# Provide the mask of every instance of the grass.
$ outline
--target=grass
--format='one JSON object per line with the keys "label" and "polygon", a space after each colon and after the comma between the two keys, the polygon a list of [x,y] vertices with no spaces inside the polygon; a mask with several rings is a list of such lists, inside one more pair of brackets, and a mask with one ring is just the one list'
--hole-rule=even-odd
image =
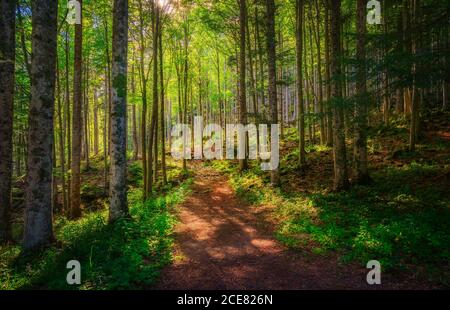
{"label": "grass", "polygon": [[[153,284],[158,277],[160,269],[172,261],[172,247],[173,243],[172,230],[176,220],[174,216],[174,206],[183,201],[189,191],[191,180],[187,179],[178,185],[168,189],[165,195],[142,202],[142,193],[140,189],[131,188],[128,197],[132,219],[119,221],[113,224],[107,223],[108,213],[106,209],[90,212],[77,221],[69,221],[62,217],[58,217],[55,222],[55,232],[58,243],[29,256],[22,255],[18,245],[0,247],[0,289],[123,289],[144,288]],[[71,286],[67,284],[66,279],[67,272],[66,265],[69,260],[78,260],[81,264],[82,282],[80,286]],[[130,173],[131,178],[140,178],[139,169],[136,164],[131,164]],[[138,180],[131,184],[139,184]]]}
{"label": "grass", "polygon": [[[336,193],[330,191],[326,182],[306,185],[302,188],[293,188],[286,185],[304,177],[297,173],[295,164],[288,165],[298,152],[295,148],[288,152],[283,149],[280,170],[285,183],[281,188],[270,188],[268,174],[260,171],[259,166],[254,163],[248,172],[239,173],[236,166],[228,161],[217,161],[212,163],[213,167],[223,172],[230,173],[230,182],[238,195],[255,206],[264,205],[272,206],[269,218],[276,223],[275,237],[290,248],[320,255],[325,255],[331,252],[338,253],[343,262],[358,262],[364,265],[371,259],[379,260],[385,270],[414,272],[418,270],[429,278],[447,286],[450,285],[450,271],[449,267],[450,255],[450,194],[447,180],[450,169],[449,164],[424,161],[416,162],[408,157],[402,166],[383,165],[371,170],[374,183],[368,186],[353,186],[349,191]],[[323,161],[322,155],[310,154],[310,161],[315,156]],[[314,174],[315,166],[310,166],[307,173]],[[328,151],[316,149],[315,152]],[[316,176],[311,177],[316,180]]]}

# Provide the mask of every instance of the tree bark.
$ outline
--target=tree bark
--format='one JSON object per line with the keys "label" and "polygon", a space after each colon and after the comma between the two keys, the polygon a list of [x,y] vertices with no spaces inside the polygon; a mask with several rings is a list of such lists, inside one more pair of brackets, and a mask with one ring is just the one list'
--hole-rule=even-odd
{"label": "tree bark", "polygon": [[333,147],[333,133],[332,118],[332,114],[330,102],[331,96],[331,83],[330,60],[330,30],[329,32],[330,16],[329,18],[330,7],[329,0],[325,0],[325,60],[325,67],[326,89],[326,93],[327,101],[325,109],[326,113],[327,134],[326,135],[327,139],[326,143],[328,147]]}
{"label": "tree bark", "polygon": [[153,41],[153,95],[153,100],[152,113],[150,122],[149,143],[148,148],[149,150],[147,166],[148,171],[147,180],[147,195],[152,196],[153,192],[153,163],[155,154],[154,153],[155,148],[154,143],[157,144],[157,142],[155,139],[155,135],[157,128],[158,106],[158,39],[159,17],[159,9],[156,4],[154,0],[152,2],[152,19]]}
{"label": "tree bark", "polygon": [[[61,176],[61,180],[63,199],[63,210],[66,211],[67,209],[67,195],[65,175],[65,143],[63,126],[63,121],[62,116],[64,112],[62,108],[61,99],[61,93],[60,80],[59,67],[57,64],[56,75],[56,86],[57,94],[58,116],[57,114],[59,129],[59,144],[60,162]],[[54,160],[56,163],[56,158]],[[57,61],[58,64],[58,58]]]}
{"label": "tree bark", "polygon": [[356,52],[357,64],[356,71],[356,95],[355,118],[354,157],[355,161],[354,172],[354,182],[358,184],[364,184],[370,182],[370,177],[368,173],[367,162],[367,124],[368,102],[366,79],[367,78],[366,53],[365,45],[366,43],[366,0],[357,0],[357,14],[356,29],[357,33]]}
{"label": "tree bark", "polygon": [[14,96],[15,74],[15,1],[0,0],[0,63],[0,161],[0,244],[10,239],[10,227],[9,223],[10,219],[11,199],[12,167],[12,159],[13,145],[12,141],[13,133],[13,116]]}
{"label": "tree bark", "polygon": [[323,88],[322,65],[321,41],[320,36],[320,21],[321,23],[320,14],[320,10],[318,0],[315,0],[316,16],[316,26],[317,28],[315,33],[314,31],[314,38],[316,43],[317,49],[317,60],[318,94],[318,106],[319,114],[320,136],[320,142],[322,145],[326,144],[325,120],[325,113],[323,102]]}
{"label": "tree bark", "polygon": [[303,76],[302,67],[303,61],[302,57],[303,53],[303,18],[304,0],[296,0],[296,71],[297,79],[296,83],[297,89],[297,102],[298,120],[299,142],[299,165],[301,169],[306,164],[305,141],[305,119],[304,115],[303,94]]}
{"label": "tree bark", "polygon": [[163,178],[162,183],[164,186],[167,182],[166,161],[166,157],[165,150],[166,152],[165,143],[165,137],[166,139],[165,130],[165,103],[164,72],[164,60],[162,38],[162,26],[163,28],[162,22],[160,22],[159,37],[159,45],[160,79],[160,119],[161,141],[161,160],[162,176]]}
{"label": "tree bark", "polygon": [[347,165],[344,123],[344,114],[341,79],[342,79],[341,51],[341,0],[333,0],[331,4],[331,69],[332,87],[331,91],[333,110],[333,139],[334,143],[333,147],[334,161],[334,189],[337,191],[346,189],[349,186],[347,172]]}
{"label": "tree bark", "polygon": [[126,119],[127,101],[127,67],[128,61],[127,57],[128,45],[128,0],[114,0],[113,17],[112,66],[112,86],[111,127],[111,149],[110,182],[110,196],[109,219],[112,223],[120,218],[129,216],[127,198],[127,168],[126,145],[127,123]]}
{"label": "tree bark", "polygon": [[[417,53],[419,49],[419,43],[420,41],[417,37],[420,35],[416,33],[417,34],[412,35],[411,47],[411,51],[415,59],[412,66],[411,71],[413,80],[411,94],[412,94],[411,103],[411,116],[409,138],[409,150],[414,152],[418,135],[419,119],[420,91],[417,82],[418,78],[417,77],[418,68]],[[412,23],[414,28],[418,28],[419,24],[419,18],[420,0],[410,0],[411,2],[410,7],[412,11]]]}
{"label": "tree bark", "polygon": [[[239,114],[240,124],[245,126],[247,123],[246,95],[246,33],[247,13],[246,0],[239,0],[239,8],[240,16],[239,14],[240,36],[240,42],[239,65],[239,87],[240,91],[239,96]],[[247,153],[245,150],[245,158],[239,160],[239,165],[240,171],[245,171],[248,167],[247,157]],[[247,133],[245,136],[245,149],[247,149]]]}
{"label": "tree bark", "polygon": [[140,69],[141,88],[142,104],[141,127],[141,142],[143,174],[143,200],[145,201],[147,197],[147,177],[148,173],[147,164],[147,104],[147,79],[145,69],[145,53],[144,26],[143,11],[142,0],[138,0],[139,18],[139,35],[140,45],[139,49],[140,57]]}
{"label": "tree bark", "polygon": [[89,121],[89,58],[87,58],[85,66],[84,80],[83,95],[83,120],[84,146],[84,150],[85,168],[90,170],[90,145],[89,138],[90,140]]}
{"label": "tree bark", "polygon": [[98,114],[98,94],[96,88],[94,91],[94,98],[93,115],[94,120],[93,118],[94,125],[93,123],[94,129],[94,146],[94,151],[95,155],[98,155],[99,151],[99,136],[98,119],[99,121]]}
{"label": "tree bark", "polygon": [[[69,61],[70,47],[68,39],[68,35],[65,38],[65,100],[65,127],[65,132],[67,144],[67,168],[71,167],[71,128],[70,107],[70,97],[69,74]],[[65,211],[70,215],[71,197],[71,177],[68,173],[67,182],[67,207]],[[68,32],[69,27],[67,23],[66,31]]]}
{"label": "tree bark", "polygon": [[[276,83],[276,61],[275,38],[275,5],[274,0],[266,0],[266,4],[267,14],[266,18],[267,34],[267,44],[268,66],[268,84],[269,102],[271,118],[271,126],[278,126],[277,92]],[[280,182],[278,168],[272,167],[271,174],[271,186],[279,186]]]}
{"label": "tree bark", "polygon": [[52,155],[53,145],[53,121],[55,86],[55,77],[57,41],[57,20],[58,0],[34,0],[32,10],[32,49],[31,80],[31,100],[29,109],[28,166],[25,194],[25,222],[23,247],[26,251],[49,243],[54,240],[52,221],[52,181],[53,159]]}
{"label": "tree bark", "polygon": [[[71,197],[70,218],[75,219],[79,218],[81,215],[81,205],[80,192],[81,184],[80,167],[81,163],[82,123],[82,43],[82,21],[81,24],[75,24],[75,40],[74,63],[74,78],[73,101],[72,135],[72,150],[71,173]],[[80,5],[82,5],[82,0],[80,0]]]}
{"label": "tree bark", "polygon": [[[132,108],[132,126],[133,146],[133,158],[136,162],[138,160],[139,152],[139,146],[138,129],[137,118],[136,105],[137,104],[133,103]],[[136,92],[135,79],[135,69],[134,71],[135,66],[133,64],[132,68],[131,81],[131,87],[132,95],[134,96]],[[133,55],[134,57],[134,52]]]}

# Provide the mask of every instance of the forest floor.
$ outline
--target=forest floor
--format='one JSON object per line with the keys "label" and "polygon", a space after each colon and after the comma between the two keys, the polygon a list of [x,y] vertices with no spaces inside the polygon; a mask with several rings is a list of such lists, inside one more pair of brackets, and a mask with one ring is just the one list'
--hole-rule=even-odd
{"label": "forest floor", "polygon": [[[14,243],[0,247],[0,289],[225,289],[426,289],[450,287],[450,135],[449,114],[436,113],[423,119],[422,136],[415,152],[407,151],[408,130],[404,119],[393,119],[390,124],[370,127],[368,144],[369,170],[374,182],[364,186],[352,185],[349,190],[337,193],[332,191],[333,169],[332,151],[328,147],[312,143],[307,144],[307,167],[298,169],[298,136],[294,128],[286,129],[280,145],[280,165],[281,187],[271,188],[269,174],[261,170],[257,161],[250,161],[248,171],[240,172],[235,161],[188,162],[188,175],[182,170],[181,163],[169,160],[167,173],[170,184],[159,188],[154,199],[142,201],[142,169],[139,161],[129,163],[128,172],[130,214],[133,220],[108,225],[107,192],[103,187],[104,163],[101,156],[93,157],[90,168],[83,168],[81,190],[83,217],[75,221],[67,220],[61,206],[61,196],[56,204],[54,230],[58,242],[29,256],[22,255],[20,243],[23,225],[23,177],[18,178],[14,188],[13,229]],[[70,286],[66,283],[67,261],[78,259],[82,266],[82,286]],[[367,285],[368,260],[378,260],[381,265],[381,285]],[[348,149],[350,167],[352,146],[349,140]]]}
{"label": "forest floor", "polygon": [[319,255],[291,250],[274,238],[273,225],[265,220],[261,215],[261,209],[238,198],[228,181],[228,177],[210,167],[206,167],[199,163],[193,163],[195,174],[191,195],[178,208],[179,223],[175,229],[175,247],[174,262],[162,271],[160,281],[154,288],[159,289],[334,289],[420,289],[433,288],[434,284],[421,282],[409,276],[382,274],[382,285],[368,285],[366,281],[367,270],[360,265],[353,263],[342,264],[337,255]]}

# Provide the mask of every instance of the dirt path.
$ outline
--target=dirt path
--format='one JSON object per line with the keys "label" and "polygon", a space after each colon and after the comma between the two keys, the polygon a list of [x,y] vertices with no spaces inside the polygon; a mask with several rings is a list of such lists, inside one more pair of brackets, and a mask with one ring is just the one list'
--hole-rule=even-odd
{"label": "dirt path", "polygon": [[[176,231],[176,258],[174,263],[163,270],[160,281],[155,289],[362,289],[375,288],[366,284],[366,274],[368,270],[359,266],[341,265],[335,257],[321,257],[303,254],[287,250],[273,238],[273,233],[267,230],[252,208],[239,201],[225,177],[212,170],[198,165],[191,195],[180,207],[179,222]],[[391,281],[386,277],[382,277],[384,284],[376,288],[412,288],[416,286],[410,281]]]}

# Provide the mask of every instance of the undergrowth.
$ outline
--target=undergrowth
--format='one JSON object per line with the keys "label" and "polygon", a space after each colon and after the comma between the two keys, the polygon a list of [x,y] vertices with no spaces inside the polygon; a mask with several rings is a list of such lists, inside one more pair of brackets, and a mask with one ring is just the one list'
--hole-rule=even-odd
{"label": "undergrowth", "polygon": [[[418,162],[412,160],[401,166],[383,166],[371,170],[373,184],[366,186],[353,186],[348,191],[336,193],[331,191],[325,185],[287,190],[287,185],[277,189],[270,187],[268,173],[262,172],[258,164],[253,162],[250,169],[240,174],[236,165],[229,161],[214,161],[212,167],[230,175],[230,183],[239,196],[252,204],[273,206],[270,217],[276,224],[275,236],[290,248],[320,255],[325,255],[331,251],[338,253],[343,262],[355,261],[365,265],[371,259],[379,260],[385,270],[400,271],[404,270],[417,271],[445,285],[449,285],[450,237],[450,195],[448,186],[449,164]],[[296,165],[280,167],[283,173],[284,183],[291,183],[290,178],[303,178],[298,174]],[[296,149],[284,154],[281,163],[288,163],[290,157],[296,157]]]}
{"label": "undergrowth", "polygon": [[[174,207],[184,199],[189,191],[191,180],[187,179],[167,191],[165,195],[142,202],[142,191],[137,188],[130,189],[128,196],[131,219],[124,219],[112,224],[108,224],[108,211],[105,209],[86,213],[82,218],[76,221],[70,221],[61,216],[55,220],[55,236],[58,241],[55,245],[28,256],[21,254],[20,245],[0,247],[0,289],[123,289],[142,288],[152,285],[158,277],[161,268],[172,261],[172,249],[173,241],[172,230],[176,220],[174,216]],[[66,263],[71,260],[78,260],[81,265],[81,285],[68,285],[66,279],[67,272]],[[134,165],[130,165],[131,178],[140,178],[139,168]],[[140,183],[136,180],[134,184]]]}

